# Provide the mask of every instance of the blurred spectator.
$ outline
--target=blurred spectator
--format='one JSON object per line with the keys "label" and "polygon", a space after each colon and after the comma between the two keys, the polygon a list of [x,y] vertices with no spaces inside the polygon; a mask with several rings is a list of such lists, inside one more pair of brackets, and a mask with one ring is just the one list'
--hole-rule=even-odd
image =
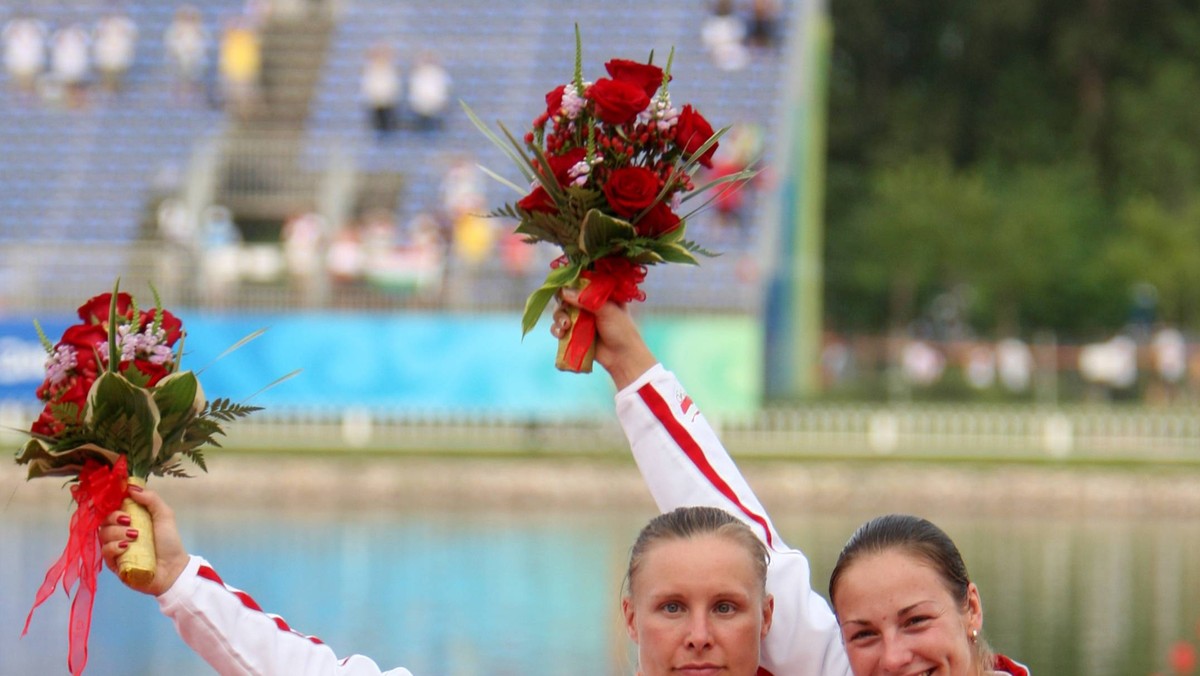
{"label": "blurred spectator", "polygon": [[27,94],[33,93],[36,89],[38,77],[42,74],[46,63],[46,46],[47,30],[45,25],[34,17],[18,13],[6,23],[0,36],[3,40],[5,67],[14,85],[21,91]]}
{"label": "blurred spectator", "polygon": [[220,46],[219,67],[223,94],[227,105],[234,113],[243,119],[247,119],[257,110],[259,103],[259,80],[261,73],[261,48],[259,36],[255,25],[249,19],[237,18],[229,21],[224,32]]}
{"label": "blurred spectator", "polygon": [[1079,352],[1079,369],[1082,377],[1087,381],[1101,386],[1107,389],[1127,389],[1136,383],[1138,373],[1137,358],[1137,344],[1130,336],[1119,335],[1106,342],[1086,345]]}
{"label": "blurred spectator", "polygon": [[480,266],[489,259],[496,246],[496,234],[494,226],[489,219],[472,212],[464,212],[452,223],[453,237],[453,248],[456,258],[470,268],[475,268]]}
{"label": "blurred spectator", "polygon": [[854,365],[854,357],[852,351],[845,341],[831,332],[826,332],[823,338],[823,344],[820,357],[822,384],[824,388],[832,388],[837,387],[851,378]]}
{"label": "blurred spectator", "polygon": [[451,81],[448,73],[432,52],[422,52],[412,69],[408,85],[408,106],[413,114],[416,128],[420,130],[430,130],[440,128],[446,108],[450,100]]}
{"label": "blurred spectator", "polygon": [[[713,159],[713,166],[708,172],[708,180],[716,180],[737,174],[751,167],[761,155],[763,146],[762,133],[755,125],[736,125],[724,136]],[[747,204],[752,200],[757,178],[740,183],[731,182],[715,187],[712,204],[717,224],[724,227],[733,227],[743,232],[749,225]]]}
{"label": "blurred spectator", "polygon": [[963,371],[965,381],[972,387],[979,390],[988,389],[994,385],[996,378],[996,355],[988,345],[979,344],[970,346],[965,353]]}
{"label": "blurred spectator", "polygon": [[[393,214],[387,210],[380,210],[368,216],[363,228],[364,249],[370,248],[364,255],[366,280],[373,286],[394,292],[417,293],[433,299],[440,292],[444,268],[444,251],[438,231],[437,220],[431,215],[424,212],[418,214],[409,226],[410,234],[406,241],[402,243],[395,238]],[[370,244],[371,230],[376,230],[376,244]],[[386,232],[387,238],[380,237]]]}
{"label": "blurred spectator", "polygon": [[469,211],[486,210],[482,173],[471,156],[463,154],[455,156],[444,174],[441,183],[442,205],[444,216],[449,222],[453,222],[462,214]]}
{"label": "blurred spectator", "polygon": [[91,65],[89,54],[89,36],[85,27],[79,23],[71,23],[55,32],[51,40],[51,67],[55,83],[62,88],[62,94],[67,104],[72,107],[82,106],[85,101],[86,87]]}
{"label": "blurred spectator", "polygon": [[204,25],[200,11],[192,5],[182,5],[176,11],[173,19],[164,33],[164,44],[169,68],[173,77],[173,89],[176,100],[189,101],[202,90],[208,63],[208,51],[210,43],[210,37]]}
{"label": "blurred spectator", "polygon": [[777,47],[779,43],[779,29],[781,9],[780,0],[753,0],[751,14],[747,36],[747,42],[750,46],[769,49]]}
{"label": "blurred spectator", "polygon": [[340,283],[351,283],[361,279],[364,271],[364,258],[357,230],[350,227],[344,227],[334,234],[329,249],[326,263],[329,271],[334,280]]}
{"label": "blurred spectator", "polygon": [[115,11],[102,16],[97,22],[93,36],[93,54],[95,63],[103,85],[108,91],[115,92],[121,89],[126,74],[133,64],[138,36],[138,27],[131,18],[122,13]]}
{"label": "blurred spectator", "polygon": [[230,210],[224,206],[214,205],[207,208],[201,216],[202,228],[201,234],[203,250],[201,278],[203,282],[202,294],[209,305],[222,306],[230,301],[240,278],[240,259],[242,236],[234,222]]}
{"label": "blurred spectator", "polygon": [[397,228],[394,213],[388,209],[373,209],[364,216],[360,231],[360,240],[363,253],[364,265],[369,269],[373,267],[395,247],[397,238]]}
{"label": "blurred spectator", "polygon": [[378,139],[383,139],[396,128],[396,112],[399,104],[401,88],[401,77],[399,69],[395,63],[393,50],[389,45],[381,43],[372,46],[367,53],[363,68],[360,84],[360,91],[369,113],[370,124]]}
{"label": "blurred spectator", "polygon": [[1154,366],[1159,376],[1164,382],[1174,385],[1181,383],[1186,375],[1187,367],[1187,346],[1183,335],[1177,328],[1165,327],[1157,331],[1152,340],[1152,351]]}
{"label": "blurred spectator", "polygon": [[1165,404],[1175,400],[1182,395],[1185,389],[1188,366],[1188,349],[1186,340],[1180,330],[1170,327],[1162,327],[1157,330],[1150,341],[1150,357],[1157,379],[1151,382],[1146,394],[1150,403]]}
{"label": "blurred spectator", "polygon": [[321,273],[321,254],[325,220],[318,213],[306,212],[291,216],[284,224],[281,231],[282,246],[285,263],[290,279],[299,291],[306,295],[313,289],[317,275]]}
{"label": "blurred spectator", "polygon": [[928,386],[934,384],[941,378],[945,365],[945,359],[939,351],[928,343],[921,340],[910,340],[903,347],[901,358],[902,372],[909,383],[920,386]]}
{"label": "blurred spectator", "polygon": [[712,10],[701,26],[701,41],[716,66],[727,71],[735,71],[745,67],[749,61],[749,55],[744,43],[747,31],[743,19],[736,13],[733,0],[716,0]]}
{"label": "blurred spectator", "polygon": [[997,367],[1001,383],[1010,391],[1017,393],[1027,391],[1031,384],[1034,364],[1033,353],[1027,344],[1017,339],[1009,338],[1000,341],[997,345]]}

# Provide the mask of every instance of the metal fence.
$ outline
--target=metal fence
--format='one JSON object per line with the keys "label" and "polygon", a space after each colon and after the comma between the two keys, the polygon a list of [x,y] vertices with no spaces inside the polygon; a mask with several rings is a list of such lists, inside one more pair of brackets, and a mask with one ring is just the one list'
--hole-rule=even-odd
{"label": "metal fence", "polygon": [[[710,420],[734,455],[788,459],[885,459],[950,461],[1129,463],[1200,464],[1200,418],[1189,408],[1064,407],[928,406],[810,406],[767,410],[748,418]],[[524,455],[625,457],[627,443],[613,416],[566,419],[525,419],[497,416],[459,415],[385,414],[359,409],[308,411],[271,409],[231,424],[225,447],[239,451],[299,453]],[[11,404],[0,407],[0,441],[15,449],[38,411]]]}

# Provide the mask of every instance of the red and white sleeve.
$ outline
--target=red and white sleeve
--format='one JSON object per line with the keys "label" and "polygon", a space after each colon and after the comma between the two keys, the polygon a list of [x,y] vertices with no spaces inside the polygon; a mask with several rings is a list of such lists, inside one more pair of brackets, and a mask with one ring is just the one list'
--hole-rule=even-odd
{"label": "red and white sleeve", "polygon": [[672,373],[657,364],[616,395],[617,413],[641,473],[659,509],[664,512],[683,506],[701,505],[722,508],[744,521],[767,546],[771,555],[766,586],[775,599],[774,621],[763,646],[760,676],[804,673],[816,676],[844,676],[851,673],[835,617],[826,600],[812,589],[809,563],[802,551],[786,546],[766,512],[704,416]]}
{"label": "red and white sleeve", "polygon": [[259,676],[273,674],[304,676],[413,676],[407,669],[399,668],[384,672],[370,659],[359,654],[340,659],[318,638],[303,634],[291,628],[281,617],[264,612],[249,594],[224,583],[207,561],[193,555],[188,566],[171,588],[158,597],[160,608],[174,623],[183,640],[222,676]]}

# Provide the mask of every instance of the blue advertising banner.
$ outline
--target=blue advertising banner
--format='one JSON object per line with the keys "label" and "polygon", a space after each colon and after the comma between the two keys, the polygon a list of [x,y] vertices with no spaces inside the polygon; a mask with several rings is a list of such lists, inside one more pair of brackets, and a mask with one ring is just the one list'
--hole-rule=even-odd
{"label": "blue advertising banner", "polygon": [[[476,413],[512,416],[556,416],[612,412],[612,382],[597,364],[594,375],[563,374],[553,367],[556,343],[544,322],[522,340],[516,314],[381,314],[355,313],[221,314],[178,311],[187,332],[183,367],[197,372],[207,395],[240,401],[254,394],[253,403],[269,407],[336,408],[348,406],[421,413]],[[756,409],[759,400],[761,351],[758,327],[748,318],[690,317],[648,319],[642,326],[648,342],[663,362],[678,373],[696,400],[711,412],[736,413]],[[0,319],[0,398],[36,404],[33,392],[42,380],[45,356],[30,318]],[[73,317],[39,317],[47,335],[56,342]],[[268,328],[265,334],[220,358],[226,349],[260,328]],[[298,368],[301,374],[271,389],[259,392],[265,385]]]}

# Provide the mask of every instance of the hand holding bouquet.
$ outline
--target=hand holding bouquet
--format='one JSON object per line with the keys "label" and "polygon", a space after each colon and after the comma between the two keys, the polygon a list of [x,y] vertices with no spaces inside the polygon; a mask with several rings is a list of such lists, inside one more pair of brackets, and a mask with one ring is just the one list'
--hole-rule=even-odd
{"label": "hand holding bouquet", "polygon": [[577,27],[574,79],[546,94],[546,107],[520,142],[501,124],[504,140],[492,132],[467,108],[470,119],[514,161],[532,188],[523,188],[489,171],[492,176],[524,196],[514,204],[507,204],[489,214],[519,220],[516,230],[529,243],[550,242],[563,249],[542,286],[527,299],[522,320],[523,334],[532,329],[551,298],[563,287],[580,288],[583,311],[573,318],[572,330],[560,340],[557,368],[590,373],[595,339],[593,311],[610,298],[622,302],[646,299],[639,287],[646,274],[646,266],[661,263],[697,263],[696,255],[714,255],[684,238],[687,219],[704,205],[680,216],[683,203],[720,184],[722,192],[738,188],[755,173],[748,170],[723,177],[697,189],[692,178],[700,166],[711,167],[713,155],[726,128],[715,133],[707,120],[690,105],[674,108],[669,93],[671,57],[664,70],[653,64],[613,58],[605,66],[609,76],[592,82],[583,80],[580,38]]}
{"label": "hand holding bouquet", "polygon": [[52,594],[60,579],[67,594],[76,581],[80,583],[71,608],[69,668],[74,675],[82,672],[87,658],[87,638],[100,563],[97,529],[105,516],[119,508],[130,514],[139,536],[118,561],[120,577],[132,586],[142,586],[155,577],[153,526],[145,509],[127,497],[128,483],[143,485],[150,475],[187,476],[181,462],[186,458],[205,471],[204,445],[220,446],[214,438],[224,433],[220,425],[259,409],[222,400],[207,401],[195,374],[180,370],[184,333],[180,319],[162,307],[156,293],[154,310],[140,311],[132,297],[115,287],[113,293],[95,296],[77,310],[81,323],[68,328],[56,345],[37,327],[47,354],[46,377],[36,394],[46,405],[30,429],[31,438],[17,455],[16,462],[28,466],[28,477],[68,476],[76,509],[72,517],[68,542],[61,558],[49,569],[24,626],[27,632],[33,611]]}

